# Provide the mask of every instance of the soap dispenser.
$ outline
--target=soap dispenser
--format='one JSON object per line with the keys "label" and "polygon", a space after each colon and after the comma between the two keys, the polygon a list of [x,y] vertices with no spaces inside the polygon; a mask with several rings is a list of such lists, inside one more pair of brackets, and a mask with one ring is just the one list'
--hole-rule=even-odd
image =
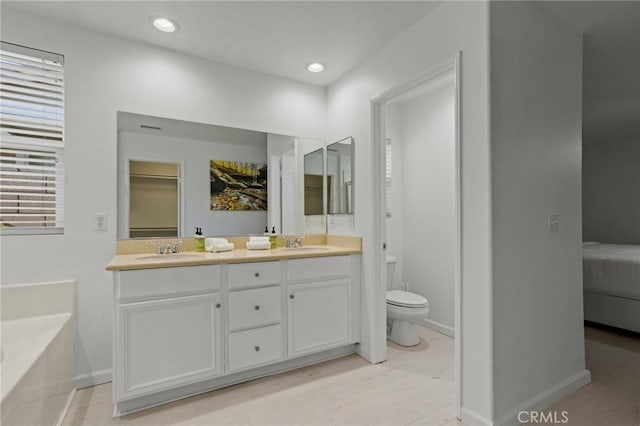
{"label": "soap dispenser", "polygon": [[195,251],[198,252],[205,252],[205,239],[202,233],[202,231],[201,227],[196,227],[196,230],[194,238],[195,242]]}
{"label": "soap dispenser", "polygon": [[[269,240],[271,244],[271,247],[272,249],[277,248],[278,239],[278,235],[276,233],[275,227],[272,227],[272,231],[270,235],[269,236]],[[267,230],[268,232],[268,227]]]}

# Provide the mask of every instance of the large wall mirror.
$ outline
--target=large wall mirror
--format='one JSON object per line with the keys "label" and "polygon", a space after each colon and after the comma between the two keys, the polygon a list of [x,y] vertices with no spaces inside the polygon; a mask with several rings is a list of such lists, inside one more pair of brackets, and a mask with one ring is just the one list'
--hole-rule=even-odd
{"label": "large wall mirror", "polygon": [[326,223],[323,215],[305,215],[304,188],[304,155],[324,149],[324,141],[314,139],[156,117],[118,111],[118,239],[142,237],[192,236],[196,227],[202,227],[206,236],[227,235],[261,234],[266,226],[275,227],[278,233],[324,232]]}

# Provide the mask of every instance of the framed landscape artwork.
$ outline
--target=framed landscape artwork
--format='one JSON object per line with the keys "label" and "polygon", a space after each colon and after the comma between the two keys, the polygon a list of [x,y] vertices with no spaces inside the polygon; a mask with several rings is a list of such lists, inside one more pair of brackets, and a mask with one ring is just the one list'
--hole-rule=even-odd
{"label": "framed landscape artwork", "polygon": [[267,164],[261,164],[221,160],[210,160],[210,210],[219,210],[243,211],[250,210],[267,210]]}

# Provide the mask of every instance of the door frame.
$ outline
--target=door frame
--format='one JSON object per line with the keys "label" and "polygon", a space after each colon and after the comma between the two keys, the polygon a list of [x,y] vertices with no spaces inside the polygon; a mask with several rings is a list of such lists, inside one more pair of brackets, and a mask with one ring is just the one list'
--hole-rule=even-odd
{"label": "door frame", "polygon": [[116,231],[118,235],[118,239],[123,239],[120,235],[121,231],[126,231],[126,239],[130,238],[129,216],[130,212],[130,193],[131,189],[130,182],[130,164],[132,161],[156,163],[170,164],[174,164],[178,166],[178,176],[177,180],[178,192],[177,221],[178,227],[177,238],[186,238],[186,197],[184,171],[185,168],[184,161],[170,161],[149,157],[131,156],[133,157],[126,157],[123,164],[124,172],[122,187],[125,193],[122,201],[124,210],[120,219],[123,222],[118,224]]}
{"label": "door frame", "polygon": [[[462,312],[461,308],[462,290],[462,237],[461,156],[461,51],[440,61],[427,68],[424,72],[401,84],[371,99],[371,119],[373,179],[373,263],[375,268],[374,289],[375,304],[374,311],[374,325],[384,324],[386,320],[386,183],[385,175],[386,105],[395,98],[425,84],[431,83],[445,76],[453,75],[455,88],[455,209],[456,238],[454,287],[455,332],[454,347],[455,354],[456,410],[457,419],[461,418],[462,396]],[[386,329],[377,327],[372,351],[382,355],[386,360]]]}

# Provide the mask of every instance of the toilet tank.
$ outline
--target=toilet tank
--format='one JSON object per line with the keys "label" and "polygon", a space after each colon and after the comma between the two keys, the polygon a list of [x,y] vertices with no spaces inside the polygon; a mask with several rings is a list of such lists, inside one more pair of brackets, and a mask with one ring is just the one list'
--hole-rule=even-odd
{"label": "toilet tank", "polygon": [[389,290],[393,289],[393,283],[395,271],[395,267],[397,262],[397,258],[391,255],[387,254],[386,256],[387,276],[387,290]]}

